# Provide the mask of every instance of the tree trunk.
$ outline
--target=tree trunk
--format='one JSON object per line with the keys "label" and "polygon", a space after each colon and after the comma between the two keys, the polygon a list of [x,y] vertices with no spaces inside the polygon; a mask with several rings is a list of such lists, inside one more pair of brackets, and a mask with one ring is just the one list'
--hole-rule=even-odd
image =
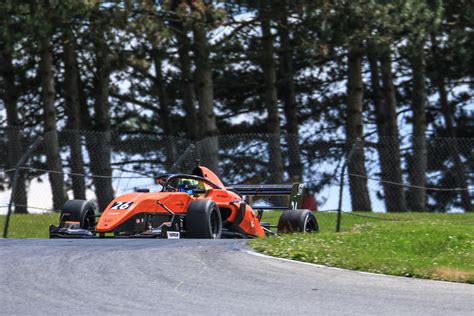
{"label": "tree trunk", "polygon": [[426,189],[427,155],[426,128],[426,109],[425,66],[425,60],[423,48],[424,44],[416,44],[415,52],[411,59],[411,64],[413,76],[413,97],[412,101],[413,123],[413,151],[409,161],[409,178],[412,186],[409,191],[409,206],[411,211],[422,211],[426,210]]}
{"label": "tree trunk", "polygon": [[358,145],[355,147],[348,163],[349,180],[352,206],[352,211],[371,211],[371,204],[367,184],[367,176],[365,166],[365,157],[363,141],[363,119],[362,115],[363,109],[363,92],[362,69],[362,54],[359,47],[349,47],[348,58],[347,102],[346,138],[351,149],[355,141]]}
{"label": "tree trunk", "polygon": [[197,118],[196,107],[196,98],[194,88],[194,81],[192,77],[191,64],[191,59],[189,55],[190,47],[190,39],[184,34],[182,38],[178,37],[178,43],[179,47],[178,50],[181,74],[183,101],[186,114],[187,137],[192,140],[197,140],[199,135]]}
{"label": "tree trunk", "polygon": [[298,123],[298,119],[297,115],[298,111],[295,94],[294,75],[294,71],[292,62],[293,56],[293,49],[290,43],[288,28],[288,22],[286,6],[286,2],[284,0],[282,7],[279,21],[278,30],[281,51],[280,56],[280,95],[284,105],[284,110],[286,121],[286,125],[289,165],[288,170],[290,182],[300,182],[302,179],[302,166],[300,156],[299,140]]}
{"label": "tree trunk", "polygon": [[[177,40],[178,52],[178,57],[181,74],[181,89],[183,96],[183,102],[186,115],[186,135],[190,140],[195,141],[198,139],[198,126],[196,110],[196,99],[194,89],[194,84],[191,67],[191,59],[189,53],[192,49],[190,40],[187,34],[187,29],[185,28],[181,19],[175,18],[171,23],[175,35]],[[174,0],[172,10],[175,11],[181,0]]]}
{"label": "tree trunk", "polygon": [[165,135],[165,144],[166,156],[165,165],[168,171],[171,168],[176,160],[176,150],[174,142],[171,136],[173,136],[173,131],[172,124],[170,121],[169,103],[167,97],[165,83],[163,78],[162,69],[162,58],[160,51],[154,46],[152,53],[152,57],[154,62],[155,74],[154,90],[159,99],[160,106],[159,110],[161,123],[164,135]]}
{"label": "tree trunk", "polygon": [[454,123],[453,114],[449,104],[444,78],[438,78],[437,86],[439,91],[441,107],[448,135],[451,139],[448,143],[448,147],[454,164],[454,170],[456,175],[455,179],[457,188],[462,188],[461,195],[462,206],[465,212],[474,212],[469,191],[469,189],[466,177],[466,171],[460,156]]}
{"label": "tree trunk", "polygon": [[[451,138],[448,142],[448,148],[454,164],[454,171],[456,175],[455,179],[457,188],[462,188],[461,195],[462,206],[465,212],[473,212],[474,210],[472,205],[471,198],[466,177],[466,171],[460,156],[457,139],[456,138],[456,129],[454,121],[454,111],[449,103],[445,80],[441,71],[437,69],[435,72],[435,82],[438,90],[440,101],[441,112],[443,116],[448,136]],[[442,59],[439,52],[437,40],[433,35],[432,38],[432,48],[435,64],[442,65]]]}
{"label": "tree trunk", "polygon": [[[111,159],[111,133],[109,112],[110,110],[109,102],[110,58],[107,44],[101,30],[95,29],[94,40],[96,52],[96,72],[94,78],[94,105],[95,117],[94,132],[87,135],[86,139],[90,160],[91,168],[99,209],[103,211],[114,197],[114,193],[112,185],[112,171],[110,163]],[[93,27],[97,28],[97,24]]]}
{"label": "tree trunk", "polygon": [[53,63],[52,48],[48,38],[42,37],[40,40],[40,54],[39,73],[42,91],[43,113],[43,121],[45,134],[45,138],[44,142],[46,147],[47,165],[48,170],[57,172],[49,172],[49,179],[51,184],[53,199],[53,208],[57,210],[61,209],[66,200],[66,195],[64,185],[64,177],[59,151],[59,144],[57,128],[56,115],[54,104],[55,98],[55,93],[53,69]]}
{"label": "tree trunk", "polygon": [[380,85],[379,68],[377,58],[373,53],[369,53],[369,60],[375,108],[375,112],[379,141],[377,146],[381,167],[381,176],[385,197],[385,205],[387,212],[401,212],[406,211],[405,193],[402,185],[403,181],[401,166],[399,136],[396,109],[396,101],[391,64],[390,51],[388,49],[382,53],[380,58],[383,88]]}
{"label": "tree trunk", "polygon": [[79,72],[76,59],[75,50],[75,43],[74,34],[68,25],[64,32],[64,42],[63,46],[64,50],[64,83],[65,103],[67,119],[67,126],[70,131],[68,140],[71,154],[70,158],[71,172],[79,175],[71,175],[73,194],[75,199],[86,199],[86,188],[84,174],[85,174],[81,140],[81,136],[79,132],[81,128],[81,118],[78,80]]}
{"label": "tree trunk", "polygon": [[267,1],[262,0],[259,12],[261,24],[262,36],[262,46],[263,50],[261,54],[261,64],[264,75],[265,91],[265,104],[267,112],[267,124],[268,132],[271,133],[269,144],[269,170],[273,183],[283,183],[283,166],[281,152],[280,135],[281,135],[276,84],[276,69],[274,61],[274,48],[273,37],[270,26],[270,15],[269,13],[270,7]]}
{"label": "tree trunk", "polygon": [[[12,51],[7,41],[3,38],[3,34],[0,32],[0,61],[0,76],[3,77],[4,85],[4,90],[2,94],[7,116],[7,130],[8,148],[6,165],[6,169],[13,169],[21,158],[23,152],[20,125],[17,108],[17,88],[15,82],[15,72],[12,57]],[[15,190],[15,196],[12,198],[15,205],[15,213],[27,213],[27,196],[25,178],[25,172],[20,169]],[[13,184],[14,172],[7,172],[11,184]]]}
{"label": "tree trunk", "polygon": [[198,21],[193,25],[194,41],[195,75],[196,91],[199,104],[198,118],[199,134],[200,140],[198,146],[199,156],[202,157],[204,164],[217,174],[219,174],[219,155],[218,130],[213,106],[214,98],[212,72],[209,55],[209,50],[204,18],[200,21]]}

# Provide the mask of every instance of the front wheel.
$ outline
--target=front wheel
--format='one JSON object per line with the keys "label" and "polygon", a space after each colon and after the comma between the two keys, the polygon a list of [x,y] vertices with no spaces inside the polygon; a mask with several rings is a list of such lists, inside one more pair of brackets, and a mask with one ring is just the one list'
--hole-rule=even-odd
{"label": "front wheel", "polygon": [[319,226],[317,220],[312,211],[305,209],[299,209],[295,210],[288,210],[283,213],[280,217],[278,224],[278,233],[297,232],[319,232]]}
{"label": "front wheel", "polygon": [[79,222],[80,228],[90,230],[95,226],[95,219],[98,207],[95,203],[91,201],[81,200],[68,200],[64,205],[61,210],[60,217],[60,223],[71,222]]}
{"label": "front wheel", "polygon": [[185,220],[186,237],[191,238],[216,239],[220,239],[222,234],[222,223],[220,211],[216,203],[210,200],[198,200],[191,203],[188,208]]}

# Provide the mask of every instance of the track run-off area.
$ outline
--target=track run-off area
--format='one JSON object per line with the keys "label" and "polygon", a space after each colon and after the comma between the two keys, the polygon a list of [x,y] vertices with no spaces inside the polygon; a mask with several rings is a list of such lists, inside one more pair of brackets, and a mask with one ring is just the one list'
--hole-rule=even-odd
{"label": "track run-off area", "polygon": [[100,315],[125,314],[156,315],[164,313],[175,315],[246,315],[252,314],[297,315],[474,315],[474,285],[379,275],[324,267],[254,255],[243,240],[170,240],[124,239],[2,239],[0,243],[0,315],[72,315],[87,314]]}

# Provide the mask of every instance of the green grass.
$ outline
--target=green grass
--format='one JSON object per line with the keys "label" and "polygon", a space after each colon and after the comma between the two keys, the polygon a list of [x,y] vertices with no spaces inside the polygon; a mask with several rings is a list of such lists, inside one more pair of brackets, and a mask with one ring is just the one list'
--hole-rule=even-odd
{"label": "green grass", "polygon": [[[423,212],[415,213],[411,212],[407,213],[392,213],[388,214],[364,212],[355,212],[353,213],[343,213],[341,223],[341,231],[347,231],[356,225],[371,223],[378,223],[382,220],[392,221],[396,222],[433,220],[447,221],[455,223],[459,222],[472,224],[474,227],[474,213],[470,214],[457,214],[435,213],[429,213]],[[337,214],[334,212],[315,212],[321,232],[334,232],[336,228],[336,220]],[[270,211],[264,213],[262,221],[269,222],[275,226],[278,222],[279,216],[281,215],[281,211]]]}
{"label": "green grass", "polygon": [[[426,278],[451,281],[474,283],[474,214],[440,214],[420,213],[376,215],[388,219],[399,219],[405,221],[387,221],[373,220],[345,215],[344,233],[334,234],[334,223],[328,218],[330,214],[318,214],[317,216],[322,227],[320,234],[290,234],[264,239],[254,240],[249,244],[258,251],[269,255],[349,269],[403,276]],[[331,225],[330,230],[323,227],[327,223]],[[364,224],[356,223],[363,220]]]}
{"label": "green grass", "polygon": [[[59,225],[59,213],[46,213],[44,214],[16,214],[12,215],[10,219],[10,223],[8,231],[8,238],[49,238],[49,224]],[[0,227],[1,233],[3,236],[3,232],[6,218],[5,214],[0,217]]]}

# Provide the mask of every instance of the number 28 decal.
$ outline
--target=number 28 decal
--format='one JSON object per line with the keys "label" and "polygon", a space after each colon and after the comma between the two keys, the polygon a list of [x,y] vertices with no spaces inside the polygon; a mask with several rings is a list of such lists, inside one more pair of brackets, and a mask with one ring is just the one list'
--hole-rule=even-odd
{"label": "number 28 decal", "polygon": [[111,209],[114,210],[124,210],[129,208],[133,203],[134,202],[116,202],[112,205]]}

